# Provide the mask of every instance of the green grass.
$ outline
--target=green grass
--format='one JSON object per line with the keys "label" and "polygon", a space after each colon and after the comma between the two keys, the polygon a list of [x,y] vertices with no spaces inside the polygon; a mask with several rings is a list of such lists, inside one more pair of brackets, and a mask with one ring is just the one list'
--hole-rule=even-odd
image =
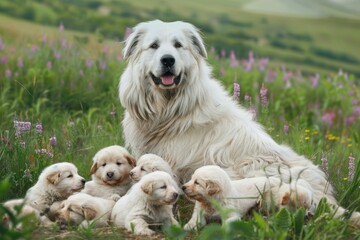
{"label": "green grass", "polygon": [[[0,16],[0,37],[4,45],[0,52],[0,61],[6,55],[6,62],[0,64],[0,132],[1,136],[0,151],[0,201],[24,196],[28,188],[35,183],[42,169],[52,163],[63,161],[73,162],[79,169],[79,173],[88,180],[92,157],[100,148],[114,144],[123,144],[121,125],[123,111],[118,98],[118,79],[126,64],[119,57],[121,46],[118,42],[106,41],[101,37],[72,31],[64,31],[12,19],[8,17]],[[276,66],[281,62],[274,63],[264,71],[258,71],[256,64],[251,72],[245,72],[242,65],[235,68],[231,67],[229,59],[219,57],[209,52],[209,62],[213,67],[215,75],[232,95],[234,80],[241,85],[240,103],[247,108],[256,108],[257,118],[276,141],[287,144],[319,165],[322,157],[327,157],[329,170],[328,176],[336,191],[336,196],[341,205],[351,210],[360,211],[360,188],[360,169],[359,165],[360,153],[359,115],[356,111],[360,101],[359,83],[353,75],[340,75],[333,73],[321,74],[318,86],[312,86],[309,76],[295,75],[287,81],[283,80],[284,71]],[[170,239],[196,238],[201,239],[233,239],[235,235],[245,239],[356,239],[360,233],[358,229],[352,229],[343,219],[334,219],[324,203],[313,217],[305,218],[300,210],[294,213],[285,211],[273,212],[269,215],[251,214],[242,221],[230,226],[210,225],[199,231],[188,233],[174,226],[159,233],[155,238],[165,236]],[[120,234],[125,238],[133,238],[132,234],[114,228],[81,230],[71,229],[61,232],[57,227],[24,232],[14,235],[30,239],[58,238],[81,239],[118,238]],[[179,203],[180,223],[185,224],[191,212],[192,204],[182,199]],[[14,126],[14,120],[32,122],[30,130],[17,136]],[[349,154],[354,156],[357,168],[354,179],[349,182],[348,175]],[[262,106],[258,92],[263,84],[268,90],[268,105]],[[328,124],[321,119],[328,112],[334,112],[333,124]],[[278,76],[267,82],[266,76],[271,68]],[[40,122],[44,130],[38,134],[34,126]],[[57,139],[57,145],[51,145],[49,139],[55,135]],[[45,149],[49,154],[38,154],[35,149]],[[289,127],[289,133],[284,132],[283,128],[286,123]],[[351,115],[356,120],[351,123],[346,122]],[[251,102],[244,99],[245,94],[251,96]],[[19,57],[23,62],[23,67],[18,66]],[[47,37],[45,43],[41,41],[44,33]],[[205,42],[210,37],[205,34]],[[110,48],[104,52],[105,45]],[[60,53],[60,59],[54,53]],[[12,76],[6,76],[10,70]],[[0,216],[5,212],[0,209]],[[48,67],[49,60],[52,66]]]}

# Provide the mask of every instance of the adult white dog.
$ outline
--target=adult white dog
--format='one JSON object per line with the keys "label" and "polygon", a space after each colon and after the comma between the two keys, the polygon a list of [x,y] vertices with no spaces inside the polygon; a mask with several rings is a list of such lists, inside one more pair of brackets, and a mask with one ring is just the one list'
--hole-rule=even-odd
{"label": "adult white dog", "polygon": [[[294,152],[291,148],[277,143],[268,135],[260,124],[253,120],[252,114],[232,100],[220,83],[211,77],[211,70],[206,61],[207,54],[201,37],[197,29],[193,25],[183,22],[164,22],[156,20],[138,24],[127,40],[123,52],[128,64],[120,79],[119,93],[120,101],[126,110],[123,122],[123,128],[126,146],[130,148],[136,159],[146,153],[154,153],[166,159],[175,171],[176,175],[184,180],[188,179],[194,170],[204,165],[214,164],[224,168],[233,179],[265,175],[272,176],[281,176],[283,181],[289,182],[291,178],[301,178],[310,183],[314,191],[314,201],[318,202],[324,195],[329,202],[336,205],[332,187],[329,184],[324,173],[310,161]],[[355,213],[351,220],[353,224],[360,226],[360,213]],[[345,209],[339,208],[338,214],[342,214]]]}

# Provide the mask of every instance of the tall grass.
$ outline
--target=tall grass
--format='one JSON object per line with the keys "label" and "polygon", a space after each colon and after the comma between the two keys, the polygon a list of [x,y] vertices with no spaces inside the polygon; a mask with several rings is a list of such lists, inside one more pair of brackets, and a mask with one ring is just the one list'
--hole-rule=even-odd
{"label": "tall grass", "polygon": [[[0,155],[0,180],[10,178],[10,186],[5,195],[0,193],[0,201],[24,196],[28,188],[33,185],[43,168],[52,163],[63,161],[73,162],[79,169],[79,174],[88,179],[92,156],[102,147],[114,144],[123,144],[121,125],[123,111],[118,100],[118,79],[125,65],[122,59],[120,46],[115,48],[104,43],[98,48],[92,48],[65,35],[61,27],[55,35],[44,36],[40,39],[30,38],[21,41],[10,35],[0,35],[0,132],[1,136]],[[250,53],[248,59],[237,59],[234,53],[220,52],[210,48],[209,61],[213,67],[214,76],[220,80],[232,95],[234,82],[240,85],[235,98],[241,104],[256,113],[256,118],[277,141],[287,144],[325,169],[329,179],[336,189],[337,198],[343,206],[351,211],[360,210],[359,168],[360,150],[359,146],[360,112],[360,97],[359,82],[351,75],[346,73],[304,76],[299,72],[288,72],[285,66],[279,69],[270,69],[267,64],[269,60],[257,58]],[[175,227],[165,230],[165,235],[169,238],[181,238],[188,236],[207,240],[210,236],[231,239],[235,236],[252,239],[314,239],[316,234],[320,234],[318,238],[354,238],[359,231],[349,228],[346,222],[340,219],[334,220],[325,205],[313,217],[302,223],[298,219],[305,219],[301,210],[294,213],[282,211],[266,217],[255,214],[244,220],[229,227],[218,225],[207,226],[203,231],[188,234]],[[188,212],[189,203],[181,203],[179,212]],[[349,165],[349,157],[352,157],[357,170]],[[180,221],[186,223],[187,213]]]}

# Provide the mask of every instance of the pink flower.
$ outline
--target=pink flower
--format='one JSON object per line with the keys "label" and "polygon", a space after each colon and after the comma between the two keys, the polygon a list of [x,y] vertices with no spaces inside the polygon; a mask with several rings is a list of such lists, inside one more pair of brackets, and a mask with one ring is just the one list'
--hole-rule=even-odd
{"label": "pink flower", "polygon": [[7,62],[7,56],[5,55],[3,55],[0,60],[0,63],[5,65]]}
{"label": "pink flower", "polygon": [[57,138],[55,136],[51,136],[53,137],[50,137],[49,141],[51,146],[55,147],[57,144]]}
{"label": "pink flower", "polygon": [[233,93],[233,98],[237,101],[239,101],[240,93],[240,84],[236,83],[233,84],[234,88]]}
{"label": "pink flower", "polygon": [[310,78],[311,84],[312,87],[315,88],[317,87],[320,79],[320,74],[317,73],[315,76],[311,76]]}
{"label": "pink flower", "polygon": [[352,104],[356,106],[358,104],[358,100],[357,99],[353,99],[352,102]]}
{"label": "pink flower", "polygon": [[220,72],[220,76],[224,76],[225,74],[225,68],[222,66],[221,65]]}
{"label": "pink flower", "polygon": [[266,82],[269,82],[273,80],[277,77],[277,72],[271,69],[268,71],[268,72],[266,80]]}
{"label": "pink flower", "polygon": [[244,99],[246,101],[250,101],[251,98],[250,97],[248,94],[245,94]]}
{"label": "pink flower", "polygon": [[267,96],[268,90],[265,86],[264,84],[263,84],[260,90],[260,95],[261,101],[263,106],[266,106],[268,103]]}
{"label": "pink flower", "polygon": [[109,47],[106,45],[105,45],[102,50],[103,54],[106,55],[107,55],[109,51]]}
{"label": "pink flower", "polygon": [[55,59],[60,59],[61,57],[61,53],[59,52],[54,52],[54,55]]}
{"label": "pink flower", "polygon": [[11,71],[8,67],[5,72],[5,76],[8,78],[10,78],[12,75]]}
{"label": "pink flower", "polygon": [[63,23],[60,23],[59,27],[59,31],[63,31],[64,30],[64,26]]}
{"label": "pink flower", "polygon": [[32,53],[36,53],[38,50],[38,46],[33,44],[31,47],[31,51]]}
{"label": "pink flower", "polygon": [[334,122],[336,115],[336,113],[331,111],[332,112],[327,112],[323,115],[321,119],[322,119],[323,122],[330,126],[331,126],[335,123]]}
{"label": "pink flower", "polygon": [[288,123],[285,123],[283,127],[283,130],[285,134],[288,134],[289,130],[289,126]]}
{"label": "pink flower", "polygon": [[21,57],[18,57],[18,68],[23,68],[23,61]]}
{"label": "pink flower", "polygon": [[223,50],[221,50],[221,57],[224,58],[226,57],[226,52],[223,48]]}
{"label": "pink flower", "polygon": [[264,71],[269,62],[269,59],[267,58],[261,58],[258,63],[258,67],[260,71]]}
{"label": "pink flower", "polygon": [[89,69],[90,68],[93,66],[94,62],[92,59],[87,59],[86,61],[86,65]]}
{"label": "pink flower", "polygon": [[235,52],[232,50],[231,50],[229,58],[230,58],[230,66],[234,68],[234,67],[238,67],[239,63],[237,59],[236,60]]}
{"label": "pink flower", "polygon": [[53,62],[49,61],[47,63],[47,68],[50,69],[52,68],[52,63]]}
{"label": "pink flower", "polygon": [[43,130],[42,124],[39,122],[37,124],[36,122],[35,128],[35,132],[38,134],[42,134]]}

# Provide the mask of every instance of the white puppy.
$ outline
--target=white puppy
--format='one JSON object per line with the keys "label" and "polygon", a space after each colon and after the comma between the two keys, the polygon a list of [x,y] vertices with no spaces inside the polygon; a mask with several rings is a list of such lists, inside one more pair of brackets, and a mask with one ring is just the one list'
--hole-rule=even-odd
{"label": "white puppy", "polygon": [[260,206],[268,210],[273,206],[278,207],[286,207],[291,204],[293,207],[295,202],[299,202],[298,207],[311,207],[306,204],[313,199],[304,199],[309,195],[299,194],[304,198],[300,199],[305,201],[304,205],[296,198],[297,194],[290,192],[296,190],[289,187],[283,187],[280,197],[279,190],[281,183],[278,178],[270,177],[260,177],[248,178],[240,180],[232,181],[226,172],[218,166],[212,165],[199,168],[195,171],[190,181],[182,186],[183,190],[187,197],[196,201],[193,214],[190,220],[184,227],[187,230],[204,225],[207,219],[219,217],[218,213],[211,203],[210,198],[218,201],[222,207],[234,210],[228,216],[225,222],[229,222],[241,219],[245,215],[252,209]]}
{"label": "white puppy", "polygon": [[52,204],[56,201],[60,201],[64,200],[68,197],[75,192],[80,192],[83,188],[85,183],[85,179],[78,174],[76,166],[74,164],[66,162],[61,162],[49,166],[44,169],[40,175],[36,184],[27,191],[25,198],[26,204],[27,204],[39,211],[41,215],[46,214],[49,210]]}
{"label": "white puppy", "polygon": [[79,193],[70,196],[69,198],[63,201],[58,209],[54,214],[56,222],[62,225],[70,224],[79,225],[85,227],[91,225],[99,227],[107,226],[110,219],[112,209],[116,201],[92,196],[88,194],[84,193]]}
{"label": "white puppy", "polygon": [[168,173],[160,171],[156,171],[146,175],[137,183],[133,186],[129,193],[122,197],[115,205],[112,212],[111,218],[115,225],[126,228],[127,230],[132,231],[136,234],[150,235],[155,232],[149,228],[150,225],[169,224],[177,224],[177,222],[173,215],[172,210],[173,205],[177,200],[180,192],[176,183]]}
{"label": "white puppy", "polygon": [[129,153],[126,149],[120,146],[114,145],[112,146],[106,147],[98,151],[95,155],[93,159],[93,164],[91,168],[90,173],[92,177],[92,181],[86,182],[84,190],[82,192],[90,194],[90,195],[105,198],[112,198],[116,200],[125,194],[130,188],[132,184],[129,178],[129,173],[132,168],[136,166],[136,161]]}
{"label": "white puppy", "polygon": [[142,177],[151,172],[158,171],[163,171],[169,173],[175,180],[177,179],[176,175],[172,172],[172,170],[170,166],[164,159],[157,155],[153,154],[144,154],[137,160],[136,167],[133,168],[130,172],[130,177],[134,182],[138,182]]}
{"label": "white puppy", "polygon": [[[207,53],[198,29],[191,24],[179,21],[173,22],[164,22],[157,20],[138,24],[133,30],[132,34],[127,38],[123,52],[128,64],[121,77],[119,87],[119,97],[122,105],[126,110],[123,122],[123,130],[126,146],[130,148],[136,158],[149,152],[163,157],[173,168],[176,175],[181,178],[182,182],[187,181],[195,169],[205,165],[218,165],[225,169],[233,179],[239,179],[257,176],[275,176],[281,178],[283,182],[289,183],[289,178],[278,173],[297,167],[306,168],[309,173],[298,176],[293,176],[293,179],[302,178],[310,184],[314,192],[314,200],[317,204],[322,197],[326,197],[329,203],[337,206],[333,190],[326,177],[325,173],[306,158],[293,151],[290,147],[276,143],[260,124],[255,121],[252,113],[235,102],[222,85],[213,76],[211,69],[206,61]],[[354,214],[349,221],[354,225],[360,226],[360,213]],[[339,216],[344,213],[344,209],[340,207],[335,215]]]}

